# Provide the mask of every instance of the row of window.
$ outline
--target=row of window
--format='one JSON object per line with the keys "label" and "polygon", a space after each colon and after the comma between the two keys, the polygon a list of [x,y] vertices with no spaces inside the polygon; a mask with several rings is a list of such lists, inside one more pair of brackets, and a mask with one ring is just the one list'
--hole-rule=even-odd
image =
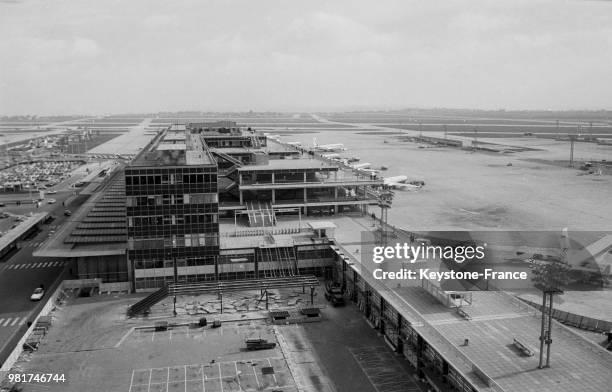
{"label": "row of window", "polygon": [[125,179],[126,183],[126,186],[147,185],[165,185],[188,184],[194,184],[217,183],[217,174],[199,174],[166,174],[144,175],[133,175],[135,176],[126,175]]}
{"label": "row of window", "polygon": [[213,246],[219,246],[219,241],[218,234],[214,233],[210,234],[202,233],[194,233],[196,234],[174,235],[169,237],[148,239],[140,239],[128,238],[128,250],[140,250],[160,248],[178,248],[182,247]]}
{"label": "row of window", "polygon": [[[174,260],[155,259],[153,260],[139,260],[135,262],[134,267],[137,269],[166,268],[174,268]],[[215,257],[198,257],[196,258],[177,258],[176,263],[177,267],[197,266],[208,265],[215,265]]]}
{"label": "row of window", "polygon": [[144,206],[176,205],[193,204],[199,204],[218,203],[218,193],[195,193],[193,194],[183,194],[176,195],[172,194],[139,196],[127,196],[126,199],[127,207]]}
{"label": "row of window", "polygon": [[140,216],[128,217],[128,227],[140,227],[169,225],[196,224],[205,224],[218,223],[218,214],[187,214],[185,215],[160,215]]}

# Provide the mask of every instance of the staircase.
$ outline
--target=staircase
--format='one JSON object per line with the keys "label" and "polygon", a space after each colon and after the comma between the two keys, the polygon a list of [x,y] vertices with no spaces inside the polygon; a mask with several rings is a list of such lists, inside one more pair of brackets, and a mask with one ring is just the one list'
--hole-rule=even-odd
{"label": "staircase", "polygon": [[231,164],[231,166],[227,168],[221,169],[221,174],[228,177],[234,173],[242,166],[242,162],[238,159],[231,156],[223,152],[218,149],[211,149],[210,151],[219,158]]}
{"label": "staircase", "polygon": [[231,156],[230,155],[223,152],[218,149],[211,149],[212,153],[226,161],[238,166],[242,166],[242,162],[238,159]]}
{"label": "staircase", "polygon": [[298,275],[297,268],[296,269],[297,263],[296,256],[294,248],[290,247],[262,247],[260,250],[260,257],[259,262],[261,267],[265,263],[271,267],[260,269],[260,274],[265,278],[274,278],[293,277]]}
{"label": "staircase", "polygon": [[249,220],[249,225],[252,227],[268,227],[276,225],[276,221],[277,222],[274,210],[269,202],[252,201],[247,203],[247,212]]}
{"label": "staircase", "polygon": [[146,313],[151,307],[161,301],[167,297],[169,293],[169,289],[168,285],[164,285],[163,287],[149,295],[133,305],[129,307],[127,313],[128,317],[133,317],[137,315]]}

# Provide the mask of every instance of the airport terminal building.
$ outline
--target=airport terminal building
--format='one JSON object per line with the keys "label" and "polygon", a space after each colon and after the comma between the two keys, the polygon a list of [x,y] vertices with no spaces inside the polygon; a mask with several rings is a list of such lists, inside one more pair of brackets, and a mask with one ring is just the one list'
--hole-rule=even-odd
{"label": "airport terminal building", "polygon": [[36,251],[35,255],[68,258],[72,261],[73,273],[82,279],[99,279],[104,282],[127,282],[131,291],[154,290],[168,284],[315,274],[319,276],[330,273],[334,255],[330,247],[334,226],[332,222],[308,222],[308,216],[330,216],[343,213],[363,213],[368,206],[379,204],[375,188],[384,184],[381,179],[342,167],[302,150],[273,141],[258,132],[237,127],[235,123],[226,121],[172,126],[159,132],[131,163],[114,175],[104,187],[93,192],[85,206],[72,216],[65,228]]}

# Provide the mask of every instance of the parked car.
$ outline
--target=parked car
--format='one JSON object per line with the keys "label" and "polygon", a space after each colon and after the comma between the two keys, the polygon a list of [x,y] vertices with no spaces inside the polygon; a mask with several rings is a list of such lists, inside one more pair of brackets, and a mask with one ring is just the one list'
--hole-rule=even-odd
{"label": "parked car", "polygon": [[345,303],[341,287],[339,283],[327,282],[326,287],[325,298],[334,306],[343,306]]}
{"label": "parked car", "polygon": [[71,211],[66,209],[64,212],[64,215],[67,216],[71,216],[72,212]]}
{"label": "parked car", "polygon": [[54,199],[48,199],[47,203],[49,204],[53,204],[57,201]]}
{"label": "parked car", "polygon": [[39,287],[37,288],[36,288],[30,298],[33,301],[37,301],[41,300],[45,293],[45,291],[43,287]]}

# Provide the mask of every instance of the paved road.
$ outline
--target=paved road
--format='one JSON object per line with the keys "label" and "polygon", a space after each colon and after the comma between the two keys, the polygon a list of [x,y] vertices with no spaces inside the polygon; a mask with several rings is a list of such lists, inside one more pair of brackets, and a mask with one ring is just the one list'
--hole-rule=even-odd
{"label": "paved road", "polygon": [[[56,258],[36,258],[32,256],[33,251],[49,237],[51,231],[55,230],[64,223],[67,218],[63,214],[64,208],[59,201],[49,213],[56,215],[56,219],[48,224],[41,225],[42,230],[23,242],[20,249],[0,260],[0,364],[4,361],[7,354],[15,344],[15,340],[20,338],[27,328],[27,322],[35,317],[44,303],[30,301],[30,295],[36,287],[43,284],[47,290],[47,295],[52,292],[53,284],[62,273],[69,267],[65,260]],[[77,197],[68,208],[75,210],[86,201],[86,197]]]}
{"label": "paved road", "polygon": [[306,323],[302,325],[308,340],[314,349],[319,365],[326,371],[327,375],[333,382],[337,392],[421,392],[426,390],[424,384],[415,380],[414,371],[409,365],[407,361],[400,356],[396,356],[393,352],[385,343],[383,338],[373,329],[369,325],[353,303],[349,303],[344,307],[328,307],[323,309],[323,322],[317,323]]}

